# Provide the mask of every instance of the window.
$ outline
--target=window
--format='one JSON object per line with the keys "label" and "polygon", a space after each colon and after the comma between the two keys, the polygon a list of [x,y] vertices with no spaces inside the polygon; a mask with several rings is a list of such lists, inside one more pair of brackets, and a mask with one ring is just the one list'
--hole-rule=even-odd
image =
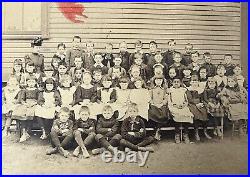
{"label": "window", "polygon": [[13,39],[23,38],[27,39],[32,38],[35,36],[40,35],[44,38],[48,38],[48,10],[47,3],[35,2],[3,2],[2,5],[2,24],[3,38],[15,38]]}

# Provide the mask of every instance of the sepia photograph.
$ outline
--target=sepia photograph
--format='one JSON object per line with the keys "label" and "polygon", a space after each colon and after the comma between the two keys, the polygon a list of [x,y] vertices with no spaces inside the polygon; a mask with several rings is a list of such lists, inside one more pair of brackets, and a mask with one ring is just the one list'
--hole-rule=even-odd
{"label": "sepia photograph", "polygon": [[131,174],[200,175],[217,174],[248,175],[248,2],[2,2],[2,175],[87,175],[113,174],[124,175]]}

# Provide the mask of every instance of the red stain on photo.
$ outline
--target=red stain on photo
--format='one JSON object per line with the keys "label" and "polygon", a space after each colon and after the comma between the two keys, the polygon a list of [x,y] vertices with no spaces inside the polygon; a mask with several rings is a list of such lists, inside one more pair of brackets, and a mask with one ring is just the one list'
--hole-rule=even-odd
{"label": "red stain on photo", "polygon": [[84,22],[88,17],[85,15],[84,14],[85,9],[83,5],[79,3],[74,3],[69,2],[65,3],[57,3],[58,7],[58,8],[63,14],[66,18],[74,23],[84,23]]}

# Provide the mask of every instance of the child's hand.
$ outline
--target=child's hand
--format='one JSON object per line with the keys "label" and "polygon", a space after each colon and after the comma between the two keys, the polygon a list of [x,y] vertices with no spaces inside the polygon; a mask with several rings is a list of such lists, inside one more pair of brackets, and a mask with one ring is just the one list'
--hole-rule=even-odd
{"label": "child's hand", "polygon": [[196,104],[197,108],[202,108],[204,106],[203,103],[200,103]]}
{"label": "child's hand", "polygon": [[95,128],[91,127],[90,126],[89,130],[93,130]]}
{"label": "child's hand", "polygon": [[128,134],[134,136],[135,134],[135,132],[128,132]]}
{"label": "child's hand", "polygon": [[113,129],[109,128],[108,127],[108,131],[111,131]]}
{"label": "child's hand", "polygon": [[62,130],[62,133],[65,133],[69,131],[69,129],[66,129]]}
{"label": "child's hand", "polygon": [[144,131],[144,129],[142,128],[138,131],[141,133],[145,132]]}

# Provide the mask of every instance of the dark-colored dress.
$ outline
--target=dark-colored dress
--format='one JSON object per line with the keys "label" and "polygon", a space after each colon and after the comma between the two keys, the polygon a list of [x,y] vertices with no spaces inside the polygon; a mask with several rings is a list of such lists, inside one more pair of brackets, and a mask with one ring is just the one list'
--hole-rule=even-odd
{"label": "dark-colored dress", "polygon": [[[204,98],[204,103],[207,109],[208,113],[212,115],[214,117],[224,117],[224,109],[220,102],[220,98],[219,100],[218,95],[219,91],[216,89],[207,89],[209,88],[205,89],[203,94]],[[210,105],[209,102],[214,104],[215,106]]]}
{"label": "dark-colored dress", "polygon": [[191,112],[194,116],[194,120],[208,121],[207,111],[205,106],[201,107],[197,107],[196,104],[201,103],[203,103],[203,100],[201,94],[196,90],[191,89],[187,91],[188,105],[189,108]]}
{"label": "dark-colored dress", "polygon": [[13,110],[12,117],[13,115],[13,119],[24,120],[33,120],[33,119],[35,115],[35,110],[37,106],[37,103],[40,91],[37,89],[31,90],[25,89],[21,91],[20,90],[18,97],[18,102],[19,104],[17,105],[15,110]]}
{"label": "dark-colored dress", "polygon": [[112,53],[106,53],[104,54],[103,55],[103,62],[102,60],[103,65],[104,65],[109,68],[113,67],[114,65],[114,57]]}
{"label": "dark-colored dress", "polygon": [[167,107],[167,94],[166,89],[165,89],[161,87],[153,87],[155,88],[151,89],[151,104],[149,105],[149,109],[148,113],[149,119],[150,119],[156,122],[161,123],[167,123],[169,119],[169,111]]}
{"label": "dark-colored dress", "polygon": [[121,67],[123,67],[126,71],[127,73],[129,71],[131,64],[132,66],[132,61],[130,61],[130,54],[127,50],[126,52],[120,52],[119,54],[122,60]]}
{"label": "dark-colored dress", "polygon": [[182,63],[184,66],[188,66],[191,62],[192,63],[191,57],[191,53],[186,53],[182,55],[181,65]]}

